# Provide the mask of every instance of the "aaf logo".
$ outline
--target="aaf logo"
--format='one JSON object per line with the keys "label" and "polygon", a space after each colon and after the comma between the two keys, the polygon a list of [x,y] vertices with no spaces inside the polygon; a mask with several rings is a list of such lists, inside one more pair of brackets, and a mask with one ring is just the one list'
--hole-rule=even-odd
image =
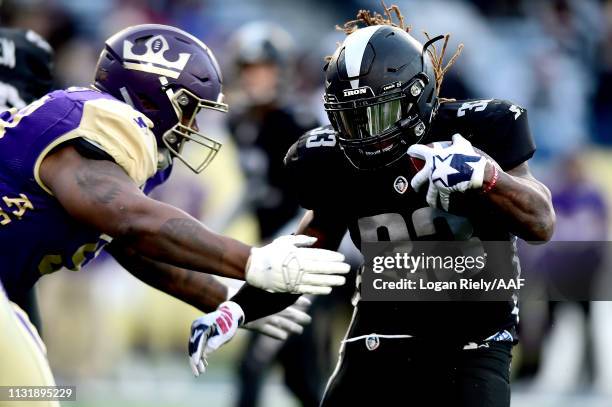
{"label": "aaf logo", "polygon": [[403,176],[398,176],[395,180],[393,185],[395,190],[400,194],[404,194],[408,188],[408,183],[407,179]]}
{"label": "aaf logo", "polygon": [[127,69],[131,69],[163,75],[176,79],[185,67],[191,54],[187,53],[179,53],[176,61],[171,61],[165,58],[164,53],[170,49],[167,41],[161,34],[150,38],[144,43],[145,51],[142,55],[134,53],[135,44],[127,40],[124,41],[123,50],[123,58],[127,61],[123,64]]}

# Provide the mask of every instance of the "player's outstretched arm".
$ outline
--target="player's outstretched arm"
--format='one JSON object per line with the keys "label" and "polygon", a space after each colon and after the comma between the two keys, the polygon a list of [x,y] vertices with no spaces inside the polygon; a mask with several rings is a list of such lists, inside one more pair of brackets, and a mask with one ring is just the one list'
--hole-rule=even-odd
{"label": "player's outstretched arm", "polygon": [[244,272],[250,250],[249,246],[235,240],[214,233],[186,213],[174,207],[148,198],[118,164],[110,161],[88,159],[82,156],[70,145],[46,157],[40,168],[41,179],[71,216],[114,238],[119,238],[142,255],[181,267],[244,280]]}
{"label": "player's outstretched arm", "polygon": [[[211,275],[181,268],[147,258],[129,248],[122,245],[120,241],[116,240],[104,247],[127,271],[145,283],[194,307],[206,313],[215,311],[223,302],[227,301],[229,294],[228,288]],[[311,318],[306,312],[310,302],[305,296],[298,296],[296,301],[280,311],[262,318],[253,320],[243,326],[243,328],[257,331],[280,340],[285,340],[292,334],[301,334],[304,326],[311,322]],[[241,302],[234,299],[237,304],[242,306]]]}
{"label": "player's outstretched arm", "polygon": [[[196,377],[205,372],[209,355],[232,338],[236,331],[236,326],[255,320],[259,320],[265,316],[281,312],[289,307],[299,299],[299,295],[287,293],[271,293],[246,284],[228,302],[221,305],[218,310],[213,313],[197,319],[192,323],[189,345],[189,355],[191,368]],[[340,221],[337,216],[327,216],[322,213],[310,210],[303,217],[296,232],[300,236],[307,234],[317,239],[313,246],[330,250],[337,250],[347,228],[345,223]]]}
{"label": "player's outstretched arm", "polygon": [[150,259],[141,255],[132,249],[122,244],[119,240],[115,240],[104,248],[124,268],[134,276],[148,285],[168,294],[204,312],[212,312],[223,302],[227,300],[228,292],[227,287],[209,274],[192,271]]}
{"label": "player's outstretched arm", "polygon": [[149,259],[124,246],[119,241],[114,241],[105,248],[126,270],[145,283],[193,306],[209,314],[197,319],[192,325],[188,345],[190,361],[194,374],[198,375],[204,371],[206,355],[231,340],[238,327],[256,331],[279,340],[286,340],[291,334],[302,334],[305,325],[311,323],[311,318],[306,311],[311,302],[305,297],[297,296],[295,304],[291,303],[279,312],[244,324],[244,311],[239,301],[227,302],[228,288],[210,275],[180,268]]}
{"label": "player's outstretched arm", "polygon": [[187,269],[234,278],[243,279],[255,286],[273,292],[285,292],[323,294],[331,292],[331,287],[344,284],[345,279],[341,274],[347,273],[350,267],[343,262],[344,256],[338,253],[309,247],[316,240],[307,236],[284,236],[261,248],[252,248],[233,239],[222,236],[211,231],[198,221],[181,210],[147,197],[118,165],[111,161],[86,159],[71,146],[66,146],[44,158],[39,173],[43,182],[52,192],[67,212],[76,219],[123,242],[143,256]]}
{"label": "player's outstretched arm", "polygon": [[[260,289],[251,285],[245,284],[230,300],[240,303],[245,310],[248,310],[245,315],[246,322],[252,321],[279,312],[297,301],[298,295],[285,293],[271,293]],[[340,221],[337,217],[329,216],[320,212],[309,210],[305,214],[300,222],[296,231],[297,235],[306,235],[314,237],[317,239],[313,246],[319,248],[330,250],[337,250],[347,229],[346,224]]]}

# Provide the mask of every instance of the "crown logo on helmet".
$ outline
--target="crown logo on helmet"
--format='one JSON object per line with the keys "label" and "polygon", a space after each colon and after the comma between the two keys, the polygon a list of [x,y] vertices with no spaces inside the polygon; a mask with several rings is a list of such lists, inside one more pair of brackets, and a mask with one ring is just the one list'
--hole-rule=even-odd
{"label": "crown logo on helmet", "polygon": [[186,65],[191,54],[187,53],[179,53],[179,58],[175,61],[170,61],[164,57],[164,53],[169,49],[168,43],[164,37],[160,35],[156,35],[145,42],[146,52],[143,54],[136,54],[132,51],[135,45],[131,42],[125,39],[123,46],[123,60],[139,62],[141,64],[136,64],[132,62],[125,62],[124,65],[127,69],[132,69],[169,76],[173,78],[177,78]]}

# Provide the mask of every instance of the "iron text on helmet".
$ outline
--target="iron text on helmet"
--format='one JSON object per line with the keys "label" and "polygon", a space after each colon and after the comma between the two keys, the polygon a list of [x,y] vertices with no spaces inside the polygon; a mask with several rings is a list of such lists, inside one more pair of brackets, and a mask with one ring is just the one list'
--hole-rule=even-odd
{"label": "iron text on helmet", "polygon": [[351,89],[345,89],[343,92],[343,96],[346,97],[358,95],[366,94],[368,89],[368,87],[361,87],[363,88]]}

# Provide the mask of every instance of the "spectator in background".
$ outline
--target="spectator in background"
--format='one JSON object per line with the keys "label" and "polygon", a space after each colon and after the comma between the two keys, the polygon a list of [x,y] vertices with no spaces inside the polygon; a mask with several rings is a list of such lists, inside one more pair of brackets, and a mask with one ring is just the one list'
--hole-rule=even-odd
{"label": "spectator in background", "polygon": [[293,42],[288,33],[279,27],[271,24],[256,22],[248,25],[241,29],[230,42],[229,48],[233,61],[233,69],[240,91],[230,95],[231,109],[228,118],[229,131],[239,150],[241,166],[247,179],[247,191],[244,204],[255,213],[260,227],[261,239],[265,241],[274,237],[280,229],[298,214],[298,205],[296,200],[286,192],[289,180],[285,178],[282,168],[284,157],[288,149],[304,132],[318,125],[312,116],[290,101]]}
{"label": "spectator in background", "polygon": [[[557,218],[553,241],[560,242],[577,242],[571,245],[553,243],[539,250],[538,268],[545,273],[547,269],[555,272],[546,279],[552,282],[549,293],[551,299],[570,298],[586,300],[578,302],[566,302],[550,301],[549,306],[549,332],[543,343],[540,369],[535,379],[535,390],[563,394],[576,390],[578,386],[583,385],[584,371],[592,374],[585,375],[596,380],[603,376],[610,377],[609,367],[595,361],[612,359],[609,346],[597,346],[603,342],[609,344],[610,338],[603,340],[609,324],[599,313],[594,311],[595,307],[606,304],[587,300],[597,295],[595,289],[601,281],[606,259],[609,211],[602,192],[589,178],[585,169],[582,157],[575,153],[560,160],[554,173],[556,182],[550,183],[553,203]],[[608,384],[601,389],[607,391],[612,390]],[[523,329],[523,335],[529,335],[529,330]]]}
{"label": "spectator in background", "polygon": [[575,153],[559,161],[555,177],[558,181],[556,185],[551,182],[551,188],[553,196],[553,202],[559,222],[553,236],[553,240],[581,241],[602,241],[607,240],[608,209],[600,188],[591,181],[584,167],[582,155]]}
{"label": "spectator in background", "polygon": [[[235,84],[239,87],[238,91],[229,95],[230,111],[228,119],[228,129],[238,148],[240,161],[246,180],[246,185],[239,210],[253,212],[258,222],[261,241],[273,240],[285,227],[295,229],[291,225],[300,212],[296,199],[287,192],[290,180],[286,178],[283,168],[283,159],[290,146],[306,131],[317,125],[313,117],[300,109],[300,105],[291,103],[288,97],[291,93],[293,40],[287,32],[278,26],[262,22],[255,22],[245,26],[234,35],[228,46],[231,58]],[[257,405],[265,376],[264,372],[276,359],[283,365],[286,385],[305,406],[318,406],[325,374],[318,364],[316,340],[313,330],[310,326],[300,335],[291,337],[285,343],[256,334],[250,334],[239,372],[240,390],[238,405],[242,407]],[[312,310],[315,319],[317,305]]]}

